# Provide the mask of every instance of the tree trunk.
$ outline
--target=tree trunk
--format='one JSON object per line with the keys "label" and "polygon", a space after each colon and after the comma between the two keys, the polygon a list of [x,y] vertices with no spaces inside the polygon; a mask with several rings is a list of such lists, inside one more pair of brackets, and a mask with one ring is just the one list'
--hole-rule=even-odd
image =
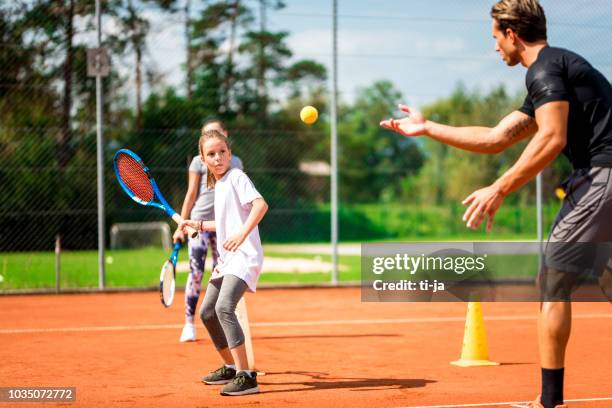
{"label": "tree trunk", "polygon": [[66,28],[66,35],[65,39],[66,45],[66,55],[63,70],[64,88],[64,92],[62,104],[62,118],[61,133],[58,148],[58,162],[60,169],[64,169],[69,160],[70,154],[69,149],[69,145],[71,137],[71,121],[72,89],[73,53],[73,39],[74,35],[73,20],[75,8],[74,0],[69,0],[68,6],[65,10]]}
{"label": "tree trunk", "polygon": [[185,28],[186,50],[186,73],[187,99],[191,101],[193,93],[193,69],[191,43],[191,33],[190,26],[191,22],[190,15],[190,10],[191,0],[186,0],[184,12],[185,16]]}
{"label": "tree trunk", "polygon": [[266,31],[266,0],[260,0],[260,45],[258,61],[257,86],[257,91],[258,95],[260,123],[264,124],[267,114],[267,101],[265,75],[266,68],[265,65],[265,52],[263,40],[263,35]]}
{"label": "tree trunk", "polygon": [[138,130],[142,130],[142,107],[141,96],[142,80],[141,76],[142,54],[142,49],[140,44],[135,44],[136,60],[135,82],[136,94],[136,125]]}
{"label": "tree trunk", "polygon": [[227,70],[225,78],[225,102],[226,110],[229,111],[231,102],[231,92],[233,84],[233,73],[234,69],[233,62],[234,51],[236,39],[237,25],[237,21],[239,10],[240,4],[239,0],[235,0],[233,4],[233,11],[231,19],[230,32],[230,41],[228,55],[227,66]]}

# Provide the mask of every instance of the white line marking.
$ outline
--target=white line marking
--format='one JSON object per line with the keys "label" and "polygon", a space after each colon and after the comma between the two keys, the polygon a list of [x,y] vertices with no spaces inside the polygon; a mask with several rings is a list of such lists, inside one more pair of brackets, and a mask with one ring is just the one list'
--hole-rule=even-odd
{"label": "white line marking", "polygon": [[449,408],[472,407],[476,407],[497,406],[506,406],[517,407],[515,406],[523,407],[523,405],[517,405],[519,404],[523,404],[526,402],[501,402],[497,403],[486,403],[464,404],[438,405],[423,406],[403,407],[404,408]]}
{"label": "white line marking", "polygon": [[[414,318],[390,319],[380,319],[334,320],[302,321],[268,322],[255,322],[251,323],[250,327],[293,327],[316,326],[357,325],[394,324],[431,323],[454,322],[465,322],[465,316],[458,317],[436,317]],[[154,330],[178,329],[184,326],[180,324],[162,324],[158,325],[137,325],[115,326],[70,327],[58,328],[48,328],[0,329],[0,334],[43,333],[66,332],[88,332],[111,331]],[[499,316],[492,316],[484,319],[487,321],[509,321],[536,320],[535,314],[533,315]],[[572,316],[575,319],[596,319],[600,318],[605,319],[612,318],[612,314],[580,314]]]}
{"label": "white line marking", "polygon": [[[451,408],[474,407],[499,406],[508,406],[512,407],[525,408],[530,402],[523,401],[521,402],[502,402],[486,403],[464,404],[438,405],[417,406],[403,407],[404,408]],[[603,397],[605,398],[594,398],[572,399],[567,399],[564,401],[565,403],[569,402],[576,403],[584,402],[607,401],[612,401],[612,398]]]}
{"label": "white line marking", "polygon": [[[424,323],[453,322],[464,322],[466,318],[464,315],[459,317],[435,317],[413,318],[389,319],[348,320],[333,320],[311,321],[289,322],[271,322],[251,323],[251,327],[268,327],[301,326],[324,325],[347,325],[382,324]],[[532,315],[498,316],[485,317],[485,321],[508,321],[531,320],[537,320],[536,314]],[[574,318],[579,319],[606,318],[612,318],[612,314],[583,314],[581,315],[575,315]]]}
{"label": "white line marking", "polygon": [[121,326],[76,327],[56,328],[42,328],[20,329],[0,329],[0,334],[9,334],[32,333],[45,333],[68,332],[87,332],[110,331],[120,331],[143,330],[153,330],[176,329],[184,327],[181,325],[174,324],[172,325],[143,325]]}

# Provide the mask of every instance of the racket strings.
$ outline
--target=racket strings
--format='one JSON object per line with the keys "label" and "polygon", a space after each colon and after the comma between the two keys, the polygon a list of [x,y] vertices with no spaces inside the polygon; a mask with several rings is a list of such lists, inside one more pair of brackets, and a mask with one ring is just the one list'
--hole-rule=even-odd
{"label": "racket strings", "polygon": [[162,299],[165,305],[170,305],[172,301],[174,293],[174,269],[171,263],[167,261],[164,265],[162,271],[162,283],[163,287],[162,292]]}
{"label": "racket strings", "polygon": [[123,182],[132,192],[136,197],[143,201],[148,202],[152,201],[154,197],[154,192],[147,175],[142,166],[138,161],[126,154],[121,154],[117,160],[117,165],[120,177]]}

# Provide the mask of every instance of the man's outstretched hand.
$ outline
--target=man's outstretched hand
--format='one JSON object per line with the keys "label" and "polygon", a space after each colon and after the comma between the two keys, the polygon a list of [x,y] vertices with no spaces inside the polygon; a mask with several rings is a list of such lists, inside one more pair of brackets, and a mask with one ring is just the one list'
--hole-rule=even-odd
{"label": "man's outstretched hand", "polygon": [[493,185],[477,190],[468,196],[462,203],[464,205],[469,205],[463,216],[463,220],[468,228],[475,230],[479,228],[484,219],[488,218],[485,231],[490,232],[493,225],[494,216],[506,197],[494,183]]}
{"label": "man's outstretched hand", "polygon": [[408,137],[423,135],[426,133],[425,126],[426,121],[422,113],[406,105],[400,104],[399,109],[403,112],[408,114],[407,118],[395,119],[391,118],[380,122],[380,126],[393,131],[401,135]]}

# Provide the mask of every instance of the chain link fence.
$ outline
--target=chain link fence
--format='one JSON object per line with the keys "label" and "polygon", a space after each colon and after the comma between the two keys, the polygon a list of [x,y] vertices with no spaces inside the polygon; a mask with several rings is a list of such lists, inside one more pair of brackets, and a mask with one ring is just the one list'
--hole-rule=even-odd
{"label": "chain link fence", "polygon": [[[201,124],[212,116],[223,120],[229,129],[233,152],[242,159],[246,171],[271,207],[259,228],[264,244],[330,243],[329,77],[331,56],[331,3],[324,0],[313,14],[297,2],[243,1],[193,2],[188,0],[102,1],[103,20],[102,37],[110,56],[111,72],[103,81],[104,172],[107,249],[113,224],[168,221],[156,210],[135,205],[117,186],[111,160],[118,148],[131,148],[145,160],[168,202],[179,212],[187,189],[188,165],[196,154]],[[522,90],[523,70],[510,71],[493,55],[488,14],[491,2],[458,3],[441,0],[432,2],[416,1],[404,12],[386,16],[382,11],[398,7],[394,2],[349,10],[348,2],[339,1],[339,125],[340,239],[346,242],[414,239],[486,239],[485,234],[467,232],[461,220],[462,208],[453,194],[452,156],[437,156],[434,147],[420,140],[403,140],[378,129],[377,121],[394,113],[394,103],[405,101],[425,107],[445,98],[480,98],[487,107],[490,88],[503,83],[502,108],[511,107]],[[0,290],[55,288],[57,239],[61,248],[61,287],[97,287],[97,228],[95,79],[87,75],[87,49],[97,46],[93,2],[76,0],[48,1],[15,1],[0,6],[0,218]],[[542,1],[549,19],[550,43],[572,49],[585,56],[608,77],[612,77],[610,46],[612,8],[605,2]],[[158,244],[135,254],[126,248],[111,248],[106,259],[108,287],[147,287],[155,284],[155,272],[167,255]],[[534,239],[537,227],[532,185],[523,195],[503,207],[496,219],[496,237]],[[549,226],[559,205],[553,190],[566,167],[561,166],[545,173],[545,222]],[[310,128],[298,121],[300,107],[308,103],[319,108],[320,120]],[[382,43],[378,45],[350,38],[360,26]],[[436,87],[432,83],[449,81],[445,76],[462,78],[467,91],[457,90],[455,83]],[[359,277],[347,259],[341,271],[341,281]],[[401,70],[413,66],[422,72],[403,84]],[[308,37],[323,50],[318,54],[298,46]],[[425,41],[427,31],[437,26],[439,43]],[[147,277],[131,278],[131,272],[146,268]],[[408,24],[407,39],[395,36]],[[481,186],[459,187],[456,194]],[[508,165],[496,163],[498,171]]]}

